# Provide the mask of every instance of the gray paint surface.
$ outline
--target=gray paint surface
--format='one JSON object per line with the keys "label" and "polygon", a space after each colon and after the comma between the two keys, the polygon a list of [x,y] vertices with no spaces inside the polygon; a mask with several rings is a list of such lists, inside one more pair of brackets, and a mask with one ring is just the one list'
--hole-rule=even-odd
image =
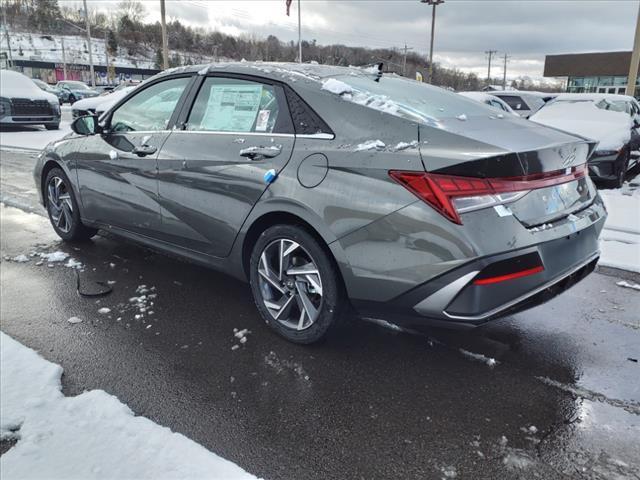
{"label": "gray paint surface", "polygon": [[[584,216],[578,228],[601,225],[606,214],[589,180],[570,188],[581,188],[574,204],[557,206],[547,212],[537,195],[527,195],[513,204],[513,214],[502,218],[492,208],[463,214],[464,225],[453,224],[390,178],[388,170],[430,171],[470,165],[475,161],[488,159],[488,167],[524,175],[557,170],[584,163],[590,147],[586,140],[516,118],[497,118],[493,109],[465,99],[474,114],[463,120],[445,116],[438,127],[418,123],[354,103],[321,88],[321,80],[340,75],[363,75],[362,70],[312,65],[281,65],[242,63],[210,66],[209,75],[236,74],[287,84],[328,123],[335,134],[334,139],[310,138],[303,135],[239,134],[181,131],[174,123],[182,116],[178,107],[166,131],[95,135],[87,138],[73,138],[47,151],[36,165],[36,179],[47,161],[61,162],[80,195],[83,219],[97,226],[244,278],[247,247],[244,242],[251,227],[267,215],[286,213],[309,225],[326,242],[340,269],[348,294],[352,299],[385,302],[462,265],[488,256],[535,246],[575,232],[576,224],[561,219],[571,212],[592,205],[592,215]],[[178,75],[191,75],[195,86],[203,74],[202,66],[177,69],[162,73],[134,91],[133,96],[155,82]],[[256,160],[240,156],[241,149],[276,145],[282,149],[278,157]],[[157,153],[141,158],[131,153],[148,135],[147,143],[157,148]],[[535,233],[526,227],[560,218],[553,230]],[[386,144],[383,149],[358,151],[358,144],[377,139]],[[275,181],[267,186],[262,176],[271,168],[279,173]],[[308,164],[308,159],[323,156],[322,166]],[[394,145],[414,142],[411,148],[396,150]],[[460,96],[442,91],[460,101]]]}

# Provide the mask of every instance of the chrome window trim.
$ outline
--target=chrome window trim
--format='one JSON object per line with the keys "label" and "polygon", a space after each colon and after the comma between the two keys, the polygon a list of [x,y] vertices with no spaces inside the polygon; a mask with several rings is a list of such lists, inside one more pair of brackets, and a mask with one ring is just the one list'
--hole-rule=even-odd
{"label": "chrome window trim", "polygon": [[[180,130],[176,129],[171,131],[175,133],[183,133],[206,134],[240,136],[269,137],[294,138],[294,137],[307,139],[330,140],[336,139],[334,135],[325,133],[317,134],[301,134],[279,133],[248,132],[234,132],[222,131],[200,130]],[[142,132],[146,134],[150,132]]]}
{"label": "chrome window trim", "polygon": [[233,132],[221,131],[199,130],[174,130],[174,133],[186,133],[216,135],[246,136],[273,137],[280,137],[291,138],[295,137],[295,134],[281,133],[274,133],[252,132]]}

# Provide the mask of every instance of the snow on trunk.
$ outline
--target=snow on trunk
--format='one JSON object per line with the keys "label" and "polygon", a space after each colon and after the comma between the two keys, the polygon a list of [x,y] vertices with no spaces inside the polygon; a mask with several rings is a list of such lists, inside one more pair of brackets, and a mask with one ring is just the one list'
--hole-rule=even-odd
{"label": "snow on trunk", "polygon": [[62,394],[61,379],[63,368],[42,358],[38,354],[0,331],[0,365],[2,372],[0,387],[0,439],[17,438],[18,443],[0,458],[0,470],[3,480],[28,478],[67,479],[111,478],[252,479],[256,478],[232,463],[216,455],[182,435],[156,424],[147,418],[137,416],[115,397],[101,390],[87,391],[75,397],[66,397]]}

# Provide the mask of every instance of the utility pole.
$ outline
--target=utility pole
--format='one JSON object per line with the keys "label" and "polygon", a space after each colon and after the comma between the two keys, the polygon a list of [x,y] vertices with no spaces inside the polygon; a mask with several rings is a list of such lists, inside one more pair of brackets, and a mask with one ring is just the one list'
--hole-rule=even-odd
{"label": "utility pole", "polygon": [[300,0],[298,0],[297,5],[298,3],[298,63],[302,63],[302,55],[301,34],[301,15]]}
{"label": "utility pole", "polygon": [[62,35],[61,40],[62,57],[63,67],[63,80],[67,80],[67,71],[66,54],[65,47],[64,38]]}
{"label": "utility pole", "polygon": [[504,61],[503,80],[503,90],[506,90],[506,86],[507,68],[507,64],[509,57],[506,52],[504,55]]}
{"label": "utility pole", "polygon": [[405,76],[406,76],[406,67],[407,53],[409,50],[413,50],[413,48],[411,47],[407,47],[406,43],[405,42],[404,49],[404,53],[402,71],[402,75]]}
{"label": "utility pole", "polygon": [[434,42],[435,28],[436,10],[436,6],[440,4],[444,3],[444,0],[420,0],[420,2],[432,6],[432,19],[430,37],[429,67],[428,74],[428,78],[427,83],[432,83],[433,71],[433,52]]}
{"label": "utility pole", "polygon": [[497,53],[497,51],[495,50],[491,50],[483,52],[488,55],[488,71],[487,80],[488,84],[490,83],[491,79],[491,74],[490,76],[491,68],[491,63],[493,55]]}
{"label": "utility pole", "polygon": [[165,0],[160,0],[161,12],[161,18],[162,38],[163,60],[163,70],[167,70],[169,66],[168,41],[166,25],[166,17]]}
{"label": "utility pole", "polygon": [[3,7],[3,21],[5,33],[5,36],[8,50],[7,57],[7,65],[8,69],[13,67],[12,52],[10,43],[10,39],[8,29],[8,24],[6,18],[6,5],[4,9]]}
{"label": "utility pole", "polygon": [[95,87],[95,77],[92,50],[91,40],[90,23],[87,6],[86,0],[83,0],[86,28],[87,42],[89,57],[90,68],[91,82],[92,87]]}
{"label": "utility pole", "polygon": [[638,69],[640,62],[640,7],[639,7],[634,40],[634,44],[632,53],[631,58],[627,86],[626,91],[626,95],[635,96],[635,88],[637,76]]}

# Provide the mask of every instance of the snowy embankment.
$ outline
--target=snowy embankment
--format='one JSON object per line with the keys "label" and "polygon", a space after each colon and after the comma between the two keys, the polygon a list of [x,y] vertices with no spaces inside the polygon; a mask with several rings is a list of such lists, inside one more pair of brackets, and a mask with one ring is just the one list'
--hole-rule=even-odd
{"label": "snowy embankment", "polygon": [[600,239],[601,253],[600,265],[622,269],[635,272],[640,272],[640,176],[628,182],[620,189],[600,191],[608,212],[608,217]]}
{"label": "snowy embankment", "polygon": [[121,478],[238,479],[256,479],[238,466],[216,455],[189,439],[143,417],[135,416],[132,411],[115,397],[100,390],[87,391],[75,397],[65,397],[62,393],[61,382],[62,368],[42,358],[38,354],[0,331],[0,436],[2,440],[17,439],[17,444],[0,457],[0,475],[4,480],[28,478],[66,479]]}
{"label": "snowy embankment", "polygon": [[59,130],[45,130],[44,127],[36,126],[13,127],[0,130],[0,147],[4,150],[15,150],[40,151],[49,143],[60,139],[71,132],[70,123],[65,121],[61,121]]}

